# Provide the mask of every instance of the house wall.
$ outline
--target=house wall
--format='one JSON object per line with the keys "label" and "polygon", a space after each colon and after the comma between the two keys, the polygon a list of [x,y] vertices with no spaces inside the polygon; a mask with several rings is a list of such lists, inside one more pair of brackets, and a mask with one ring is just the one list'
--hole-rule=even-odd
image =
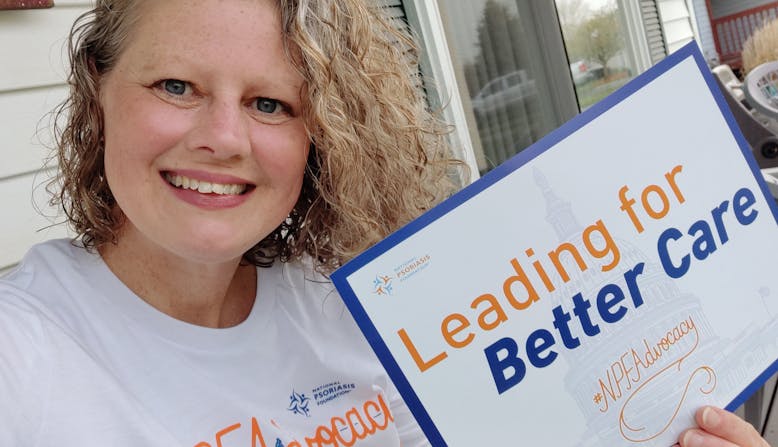
{"label": "house wall", "polygon": [[707,61],[712,61],[718,58],[709,15],[706,0],[692,0],[693,13],[695,17],[699,36],[699,44]]}
{"label": "house wall", "polygon": [[741,50],[752,34],[766,22],[774,19],[778,14],[778,1],[754,0],[742,0],[737,2],[737,7],[731,2],[720,0],[707,0],[716,46],[721,64],[727,64],[737,69],[741,67]]}
{"label": "house wall", "polygon": [[57,0],[54,8],[46,9],[11,11],[0,11],[0,124],[0,191],[0,202],[4,209],[0,225],[0,273],[17,263],[32,243],[67,235],[64,224],[52,225],[63,220],[55,217],[56,211],[47,206],[48,197],[45,191],[45,184],[53,169],[43,169],[45,159],[49,154],[50,136],[47,113],[65,97],[66,90],[63,57],[64,38],[76,17],[89,8],[89,0]]}
{"label": "house wall", "polygon": [[657,4],[659,11],[663,30],[668,53],[670,54],[695,38],[691,12],[685,0],[657,0]]}
{"label": "house wall", "polygon": [[710,14],[712,19],[734,14],[749,9],[777,2],[773,0],[709,0],[710,4]]}

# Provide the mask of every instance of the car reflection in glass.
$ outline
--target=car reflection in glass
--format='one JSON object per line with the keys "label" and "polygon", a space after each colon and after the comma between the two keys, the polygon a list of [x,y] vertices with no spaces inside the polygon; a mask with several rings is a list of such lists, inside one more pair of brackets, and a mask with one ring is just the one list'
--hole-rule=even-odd
{"label": "car reflection in glass", "polygon": [[590,81],[603,78],[604,76],[604,67],[600,64],[596,62],[591,62],[580,60],[570,64],[570,68],[573,80],[576,86],[579,86]]}
{"label": "car reflection in glass", "polygon": [[518,70],[496,78],[488,82],[478,93],[472,100],[473,109],[477,112],[484,113],[509,106],[517,102],[524,101],[528,97],[537,95],[537,91],[535,80],[528,77],[526,70]]}

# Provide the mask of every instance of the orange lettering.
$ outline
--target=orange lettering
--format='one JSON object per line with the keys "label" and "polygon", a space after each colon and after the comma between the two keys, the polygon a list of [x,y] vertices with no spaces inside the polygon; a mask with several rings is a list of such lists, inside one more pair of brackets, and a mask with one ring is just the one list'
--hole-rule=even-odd
{"label": "orange lettering", "polygon": [[582,258],[577,248],[571,242],[564,242],[558,246],[555,250],[548,253],[549,258],[555,267],[564,283],[567,283],[570,279],[569,274],[560,261],[560,257],[563,251],[567,251],[572,257],[577,264],[581,272],[585,271],[588,268],[585,262]]}
{"label": "orange lettering", "polygon": [[223,447],[222,441],[221,437],[241,427],[241,423],[237,423],[224,429],[216,433],[216,439],[217,447]]}
{"label": "orange lettering", "polygon": [[[379,393],[374,400],[366,400],[361,408],[364,414],[360,413],[356,405],[345,413],[344,417],[335,416],[330,419],[329,425],[321,425],[317,427],[312,438],[304,437],[307,447],[338,446],[351,447],[359,441],[386,429],[394,418],[383,396]],[[251,447],[267,447],[259,422],[256,417],[251,417]],[[239,422],[217,431],[215,438],[217,447],[223,447],[222,439],[228,434],[242,427]],[[299,441],[293,440],[286,444],[286,447],[302,447]],[[193,447],[212,447],[210,443],[202,441]],[[347,431],[351,431],[349,439],[345,439],[343,434]],[[271,424],[280,428],[277,423],[271,420]]]}
{"label": "orange lettering", "polygon": [[447,353],[444,350],[428,361],[424,361],[416,348],[408,336],[404,328],[400,328],[397,333],[419,369],[420,369],[420,372],[424,372],[447,357]]}
{"label": "orange lettering", "polygon": [[[361,416],[355,407],[350,410],[346,412],[346,418],[353,433],[355,433],[356,437],[360,439],[364,439],[370,434],[372,434],[375,430],[371,431],[364,423]],[[358,426],[362,426],[362,431],[360,432],[356,430]]]}
{"label": "orange lettering", "polygon": [[682,171],[682,165],[678,165],[669,172],[664,175],[674,193],[679,203],[684,203],[685,199],[678,186],[675,179],[675,176]]}
{"label": "orange lettering", "polygon": [[[453,314],[449,315],[441,322],[441,332],[446,342],[451,346],[455,348],[464,348],[474,339],[475,334],[471,332],[468,333],[463,340],[459,341],[454,339],[454,336],[471,325],[470,323],[464,315],[457,313]],[[458,323],[452,327],[451,326],[452,322]]]}
{"label": "orange lettering", "polygon": [[[490,294],[483,294],[473,300],[470,306],[472,309],[476,310],[480,303],[487,302],[491,305],[478,315],[478,322],[480,327],[485,330],[492,330],[508,319],[507,315],[495,296]],[[495,314],[494,321],[490,322],[485,317],[491,313]]]}
{"label": "orange lettering", "polygon": [[380,407],[384,413],[388,418],[388,420],[393,422],[394,418],[384,399],[382,395],[379,394],[377,397]]}
{"label": "orange lettering", "polygon": [[[641,199],[644,209],[648,215],[657,220],[666,216],[670,208],[670,203],[667,196],[664,191],[660,186],[652,184],[647,186],[643,191]],[[655,210],[649,201],[649,194],[653,192],[661,203],[661,207],[659,210]]]}
{"label": "orange lettering", "polygon": [[[363,408],[366,416],[373,426],[382,431],[386,429],[391,419],[391,414],[386,410],[382,410],[379,405],[372,401],[367,401]],[[383,423],[378,423],[374,418],[380,416],[383,415]],[[371,412],[371,408],[372,406],[372,415]]]}
{"label": "orange lettering", "polygon": [[332,432],[336,434],[337,438],[347,447],[349,447],[356,443],[357,439],[356,435],[352,431],[351,435],[351,439],[347,440],[342,437],[342,435],[346,430],[341,431],[337,424],[340,423],[340,427],[345,428],[347,427],[346,421],[339,417],[332,417],[331,422]]}
{"label": "orange lettering", "polygon": [[[517,274],[509,277],[504,281],[503,290],[505,296],[510,304],[517,310],[523,310],[529,307],[534,302],[538,301],[539,297],[534,287],[516,258],[510,260],[510,262]],[[526,299],[522,300],[516,297],[512,289],[513,285],[517,282],[521,283],[527,293]]]}
{"label": "orange lettering", "polygon": [[258,422],[256,418],[252,416],[252,447],[257,447],[257,439],[259,442],[260,447],[266,447],[266,444]]}
{"label": "orange lettering", "polygon": [[[331,418],[329,426],[323,425],[318,427],[313,438],[305,438],[308,447],[327,445],[351,447],[358,441],[374,434],[378,431],[384,431],[394,419],[382,395],[378,394],[377,401],[368,400],[364,403],[362,408],[364,415],[360,414],[356,406],[346,412],[345,419],[338,417]],[[343,437],[344,431],[351,431],[351,436],[348,440]],[[379,424],[375,417],[383,415],[383,422]],[[295,447],[291,443],[286,447]],[[363,418],[367,418],[367,424]]]}

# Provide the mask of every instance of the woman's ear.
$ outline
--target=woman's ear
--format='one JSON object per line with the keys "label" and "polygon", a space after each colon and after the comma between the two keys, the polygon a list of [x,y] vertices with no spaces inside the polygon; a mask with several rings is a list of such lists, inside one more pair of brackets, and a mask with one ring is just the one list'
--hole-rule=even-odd
{"label": "woman's ear", "polygon": [[92,56],[87,56],[87,67],[90,77],[95,80],[95,85],[99,85],[102,75],[101,71],[98,67],[95,58]]}
{"label": "woman's ear", "polygon": [[95,76],[99,76],[99,75],[94,58],[90,56],[87,60],[87,64],[90,74],[94,75]]}

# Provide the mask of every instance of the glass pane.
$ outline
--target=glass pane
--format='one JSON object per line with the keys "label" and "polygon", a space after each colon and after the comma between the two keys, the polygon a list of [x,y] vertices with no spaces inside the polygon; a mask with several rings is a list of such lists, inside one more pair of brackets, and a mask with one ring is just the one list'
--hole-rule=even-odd
{"label": "glass pane", "polygon": [[636,74],[634,59],[629,47],[623,12],[616,0],[556,0],[558,12],[570,64],[571,74],[581,110],[585,110],[623,85]]}
{"label": "glass pane", "polygon": [[481,173],[489,170],[525,148],[561,124],[559,116],[550,98],[550,77],[544,73],[544,50],[538,35],[538,26],[545,26],[532,15],[537,6],[526,0],[438,0],[449,46],[458,76],[460,91],[468,116],[473,144]]}

